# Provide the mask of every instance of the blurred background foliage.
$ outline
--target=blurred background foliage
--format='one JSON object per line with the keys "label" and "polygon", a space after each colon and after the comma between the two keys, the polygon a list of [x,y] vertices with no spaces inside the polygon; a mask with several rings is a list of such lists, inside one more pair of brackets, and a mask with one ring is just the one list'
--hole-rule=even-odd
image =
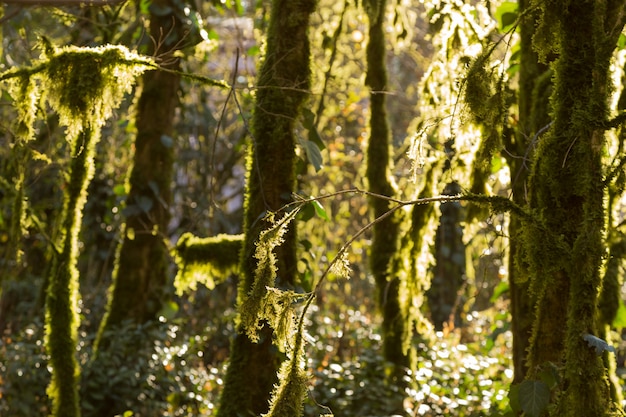
{"label": "blurred background foliage", "polygon": [[[393,414],[399,399],[410,416],[510,416],[507,394],[512,377],[506,271],[507,258],[506,216],[487,213],[472,222],[465,222],[465,204],[456,203],[459,217],[451,226],[466,249],[459,262],[452,300],[437,294],[446,285],[435,280],[424,313],[430,318],[429,308],[447,312],[449,319],[416,342],[418,368],[403,375],[405,384],[389,383],[390,366],[381,356],[380,317],[375,300],[373,279],[367,271],[369,235],[354,242],[347,255],[352,268],[351,279],[330,279],[320,292],[307,321],[307,351],[311,380],[305,415],[382,416]],[[110,415],[163,416],[209,416],[216,407],[234,329],[236,277],[232,276],[210,290],[201,286],[179,297],[174,294],[173,281],[176,271],[173,260],[170,275],[172,301],[163,308],[159,322],[140,326],[128,323],[115,335],[116,354],[103,353],[92,362],[93,341],[104,312],[123,217],[128,186],[126,178],[132,160],[135,100],[131,94],[104,128],[96,156],[96,171],[83,217],[80,266],[81,316],[79,359],[81,366],[81,408],[84,416],[97,415],[114,402]],[[180,11],[190,23],[189,45],[178,52],[183,72],[229,81],[235,88],[231,91],[209,87],[182,77],[176,121],[172,219],[166,234],[172,247],[183,233],[205,236],[242,233],[245,140],[255,92],[255,77],[268,17],[268,2],[222,1],[180,3]],[[0,284],[0,414],[13,417],[48,415],[49,406],[45,391],[50,376],[43,344],[42,292],[49,259],[46,248],[59,232],[60,184],[68,166],[68,153],[56,117],[48,108],[40,108],[36,139],[29,144],[30,159],[17,162],[13,149],[15,109],[5,88],[0,95]],[[459,105],[457,116],[450,118],[450,110],[458,105],[459,81],[465,70],[464,58],[487,37],[501,37],[506,27],[499,0],[473,6],[459,1],[397,1],[388,7],[388,109],[394,147],[395,177],[403,197],[410,198],[422,186],[423,172],[408,155],[416,136],[424,145],[418,156],[425,162],[448,161],[438,181],[440,194],[453,179],[466,191],[479,133]],[[315,196],[364,187],[364,146],[367,135],[368,91],[364,86],[366,23],[362,6],[350,1],[320,0],[311,28],[314,93],[309,107],[323,147],[319,167],[307,152],[306,135],[311,126],[302,127],[298,187],[303,196]],[[56,45],[90,46],[116,42],[141,51],[153,40],[146,36],[149,0],[98,7],[24,7],[18,4],[3,5],[0,71],[29,63],[40,55],[39,38],[44,35]],[[299,221],[300,253],[299,271],[309,289],[344,242],[370,221],[366,199],[358,194],[344,194],[322,202],[329,220],[304,213]],[[15,189],[10,181],[22,166],[28,203],[19,263],[12,258],[11,212]],[[492,193],[506,195],[510,178],[504,157],[496,155],[485,182]],[[424,258],[424,273],[438,277],[438,251],[459,250],[451,239],[435,244],[438,220],[429,231],[432,251]],[[512,78],[516,69],[514,59],[508,68]]]}

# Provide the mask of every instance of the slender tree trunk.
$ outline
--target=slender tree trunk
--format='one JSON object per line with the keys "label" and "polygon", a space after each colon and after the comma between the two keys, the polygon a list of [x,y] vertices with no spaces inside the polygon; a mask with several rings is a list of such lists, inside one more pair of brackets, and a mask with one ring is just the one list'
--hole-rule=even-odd
{"label": "slender tree trunk", "polygon": [[526,245],[533,274],[533,289],[538,298],[530,353],[531,375],[548,361],[559,363],[565,359],[564,390],[555,412],[559,416],[608,416],[612,408],[606,370],[601,358],[585,339],[590,335],[597,335],[598,295],[603,282],[600,273],[604,253],[605,209],[604,167],[602,158],[605,147],[605,126],[608,115],[609,67],[612,54],[624,24],[626,6],[622,0],[582,0],[577,2],[565,1],[542,2],[542,27],[551,31],[559,56],[554,66],[555,73],[552,106],[553,125],[539,143],[530,180],[531,206],[541,221],[540,225],[527,225]]}
{"label": "slender tree trunk", "polygon": [[[106,342],[105,330],[110,330],[126,319],[141,323],[155,319],[164,301],[167,278],[168,254],[164,241],[170,216],[171,192],[170,188],[174,158],[173,122],[178,101],[179,75],[160,71],[150,71],[143,75],[143,87],[138,104],[136,120],[137,131],[132,169],[129,180],[130,187],[125,209],[126,217],[122,242],[118,249],[108,307],[99,332],[98,349]],[[150,36],[161,43],[164,50],[154,51],[162,60],[162,66],[178,69],[173,49],[182,36],[183,24],[173,14],[150,14]],[[164,8],[169,5],[170,0],[157,0],[151,4]]]}
{"label": "slender tree trunk", "polygon": [[62,225],[64,232],[58,245],[60,252],[55,256],[48,284],[46,299],[46,346],[49,354],[52,371],[51,383],[48,388],[48,394],[52,401],[52,417],[80,417],[78,387],[79,366],[76,359],[77,335],[79,321],[78,316],[78,271],[76,266],[78,255],[78,239],[83,209],[86,199],[86,192],[89,181],[93,173],[93,164],[94,148],[99,135],[90,127],[72,141],[72,156],[69,177],[65,187],[64,204],[62,215]]}
{"label": "slender tree trunk", "polygon": [[[365,3],[369,18],[369,37],[367,47],[367,71],[366,84],[371,88],[370,101],[370,134],[367,151],[367,168],[366,175],[370,192],[394,198],[397,192],[391,176],[390,138],[391,134],[387,118],[386,103],[387,76],[385,59],[386,53],[385,35],[384,31],[386,0],[373,0]],[[400,277],[393,273],[390,267],[392,258],[397,251],[400,243],[400,230],[404,215],[399,211],[374,225],[372,243],[370,254],[370,269],[375,279],[378,293],[378,303],[383,315],[383,355],[386,360],[400,367],[410,367],[409,355],[403,348],[407,325],[398,296],[401,286]],[[374,217],[379,217],[388,211],[390,206],[388,201],[372,197],[369,204]]]}
{"label": "slender tree trunk", "polygon": [[[310,86],[310,52],[308,36],[309,16],[315,10],[316,0],[273,0],[267,36],[267,51],[258,75],[256,103],[252,121],[252,142],[249,153],[245,202],[244,247],[242,253],[242,277],[239,288],[239,303],[243,302],[254,283],[256,264],[254,256],[257,241],[261,232],[271,225],[263,219],[264,213],[277,210],[289,202],[296,182],[295,170],[296,156],[295,152],[296,140],[294,133],[295,123]],[[268,402],[274,385],[277,381],[276,373],[283,358],[272,344],[272,329],[266,324],[261,330],[259,343],[252,343],[240,325],[231,347],[231,353],[218,413],[218,417],[233,417],[241,415],[258,415],[268,411]],[[284,241],[276,250],[278,272],[276,286],[283,288],[293,287],[296,276],[296,237],[295,230],[292,226],[284,236]]]}
{"label": "slender tree trunk", "polygon": [[[512,200],[520,206],[528,205],[527,188],[529,170],[534,148],[541,135],[542,130],[549,124],[548,110],[551,81],[550,77],[544,75],[548,70],[546,65],[539,63],[537,54],[532,48],[532,38],[537,21],[535,13],[528,13],[528,0],[519,0],[519,15],[525,15],[520,25],[520,65],[518,99],[518,122],[517,131],[506,144],[512,176]],[[529,279],[525,257],[519,238],[522,227],[521,220],[511,215],[509,227],[510,242],[509,271],[509,280],[513,342],[514,383],[518,383],[525,379],[526,371],[527,350],[529,346],[534,312],[529,291]]]}

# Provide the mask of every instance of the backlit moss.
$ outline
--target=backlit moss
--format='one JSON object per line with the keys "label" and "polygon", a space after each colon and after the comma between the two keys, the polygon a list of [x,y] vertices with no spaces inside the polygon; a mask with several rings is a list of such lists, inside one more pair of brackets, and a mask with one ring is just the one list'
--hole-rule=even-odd
{"label": "backlit moss", "polygon": [[186,232],[179,239],[175,250],[176,262],[179,269],[174,284],[179,295],[186,291],[197,289],[197,283],[203,284],[210,289],[238,271],[240,252],[243,246],[243,235],[219,235],[214,237],[200,238]]}

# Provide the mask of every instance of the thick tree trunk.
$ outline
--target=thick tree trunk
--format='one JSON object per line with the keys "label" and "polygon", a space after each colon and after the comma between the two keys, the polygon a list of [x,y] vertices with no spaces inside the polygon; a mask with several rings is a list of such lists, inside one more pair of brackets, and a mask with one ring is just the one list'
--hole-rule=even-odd
{"label": "thick tree trunk", "polygon": [[531,206],[541,221],[541,225],[527,225],[526,245],[533,274],[533,288],[538,299],[530,353],[531,375],[547,362],[565,363],[563,392],[555,412],[560,416],[608,416],[612,407],[606,370],[601,358],[585,339],[590,335],[598,335],[597,320],[599,291],[602,285],[600,271],[604,253],[605,192],[602,155],[605,150],[604,125],[608,116],[609,68],[611,56],[624,23],[624,2],[615,0],[555,1],[542,3],[542,27],[552,31],[559,56],[555,64],[554,90],[551,101],[553,125],[539,143],[530,180]]}
{"label": "thick tree trunk", "polygon": [[[460,202],[448,202],[440,205],[441,214],[440,222],[435,235],[434,255],[436,260],[431,285],[427,293],[429,309],[435,330],[442,331],[445,325],[451,325],[451,327],[460,327],[462,323],[462,315],[463,309],[461,293],[466,277],[466,248],[463,239],[463,232],[464,210]],[[451,195],[461,194],[462,189],[458,183],[453,182],[448,184],[444,190],[444,194]]]}
{"label": "thick tree trunk", "polygon": [[[164,292],[167,281],[168,254],[164,241],[170,216],[169,207],[171,200],[170,186],[174,161],[173,134],[173,122],[178,101],[179,75],[159,71],[150,71],[143,75],[143,87],[137,109],[135,150],[129,182],[130,186],[126,204],[126,220],[121,244],[118,248],[108,307],[99,332],[98,349],[107,343],[105,333],[126,320],[142,323],[155,319],[164,302]],[[166,33],[175,38],[184,25],[173,18],[174,14],[160,15],[152,14],[150,24],[151,36],[166,45],[175,45],[180,39],[162,39]],[[164,61],[163,65],[176,69],[179,65],[173,56],[174,50],[164,51],[155,51]],[[169,0],[161,0],[152,3],[164,7],[168,5]]]}
{"label": "thick tree trunk", "polygon": [[[295,186],[296,140],[294,133],[295,123],[308,92],[310,72],[310,51],[308,37],[309,18],[316,5],[316,0],[273,0],[267,36],[267,51],[258,76],[256,103],[252,121],[252,143],[249,151],[245,209],[245,236],[242,254],[242,277],[239,288],[239,304],[245,300],[254,283],[257,263],[254,255],[259,234],[271,225],[262,218],[264,213],[277,210],[289,202]],[[266,325],[261,329],[258,344],[250,341],[241,325],[231,347],[231,354],[218,414],[221,417],[234,417],[240,415],[258,415],[268,411],[268,402],[274,385],[277,381],[276,373],[283,358],[272,344],[272,329]],[[293,287],[296,276],[296,237],[295,230],[292,226],[284,236],[284,242],[276,249],[277,269],[276,287],[281,288]]]}
{"label": "thick tree trunk", "polygon": [[79,251],[78,246],[78,238],[82,216],[82,211],[85,204],[87,186],[93,174],[93,160],[95,145],[99,136],[89,127],[72,142],[72,156],[69,177],[65,187],[64,203],[62,214],[62,229],[65,231],[60,240],[58,247],[60,251],[55,256],[48,283],[46,298],[46,346],[49,354],[52,371],[51,381],[47,392],[52,401],[52,417],[80,417],[78,386],[79,367],[76,358],[76,351],[78,340],[78,271],[76,266]]}

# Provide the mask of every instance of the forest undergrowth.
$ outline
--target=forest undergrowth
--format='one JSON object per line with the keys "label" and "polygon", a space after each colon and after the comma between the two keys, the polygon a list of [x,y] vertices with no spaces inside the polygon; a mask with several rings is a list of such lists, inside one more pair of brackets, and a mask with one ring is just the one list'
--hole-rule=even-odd
{"label": "forest undergrowth", "polygon": [[[382,359],[379,317],[374,313],[365,293],[351,295],[349,305],[327,291],[309,314],[307,325],[307,355],[310,381],[305,416],[332,414],[336,416],[387,416],[396,413],[397,404],[401,402],[406,416],[484,416],[505,415],[509,402],[507,395],[512,376],[510,357],[511,339],[505,300],[499,300],[487,310],[468,312],[464,327],[433,334],[430,340],[417,340],[418,366],[414,372],[406,371],[402,382],[390,380],[392,367]],[[225,283],[211,291],[201,290],[190,300],[179,300],[181,309],[162,316],[160,323],[141,327],[129,323],[117,334],[115,355],[100,356],[97,367],[89,367],[95,333],[89,320],[85,320],[80,335],[79,357],[83,370],[81,382],[83,396],[81,406],[86,416],[101,403],[113,398],[125,404],[127,411],[121,416],[210,416],[216,408],[225,370],[234,311],[227,301],[233,294],[232,283]],[[3,336],[0,347],[0,414],[18,416],[46,415],[49,411],[45,390],[50,376],[43,344],[43,325],[39,322],[25,324],[20,332]],[[194,315],[212,317],[208,323],[193,320]],[[341,290],[351,292],[350,286],[343,283]],[[221,309],[223,314],[210,314]],[[361,296],[365,302],[356,302]]]}

